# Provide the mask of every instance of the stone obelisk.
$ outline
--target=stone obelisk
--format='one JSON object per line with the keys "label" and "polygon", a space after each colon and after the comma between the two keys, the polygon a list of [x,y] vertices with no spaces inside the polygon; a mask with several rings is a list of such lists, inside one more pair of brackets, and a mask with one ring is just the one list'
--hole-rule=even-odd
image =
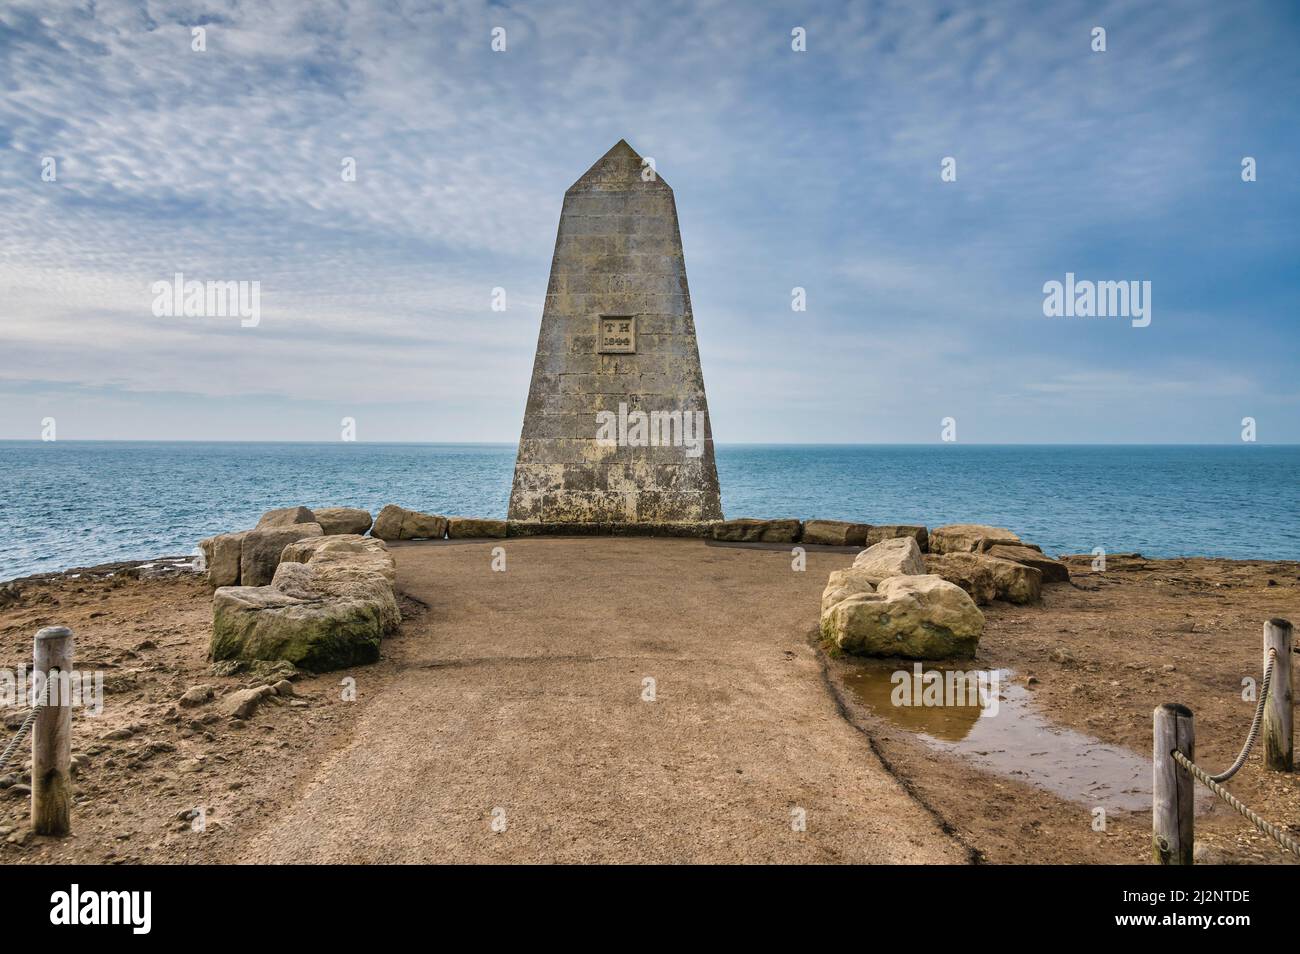
{"label": "stone obelisk", "polygon": [[613,530],[671,529],[722,518],[714,451],[673,191],[664,180],[622,139],[565,192],[509,504],[510,520],[542,527],[602,527]]}

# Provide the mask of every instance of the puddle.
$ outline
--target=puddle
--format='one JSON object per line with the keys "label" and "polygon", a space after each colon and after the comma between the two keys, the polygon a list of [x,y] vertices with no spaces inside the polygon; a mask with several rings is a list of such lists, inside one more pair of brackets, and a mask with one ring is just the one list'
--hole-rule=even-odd
{"label": "puddle", "polygon": [[1151,759],[1050,722],[1034,708],[1031,691],[1013,681],[1009,670],[961,670],[955,667],[926,665],[918,671],[913,664],[862,664],[843,679],[856,698],[875,714],[912,733],[933,748],[956,755],[985,770],[1042,788],[1062,798],[1115,811],[1143,811],[1151,809]]}

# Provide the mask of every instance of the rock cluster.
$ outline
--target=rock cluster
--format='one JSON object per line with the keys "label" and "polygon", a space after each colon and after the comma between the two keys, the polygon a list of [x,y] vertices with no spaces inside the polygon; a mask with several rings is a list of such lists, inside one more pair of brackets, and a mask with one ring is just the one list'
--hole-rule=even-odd
{"label": "rock cluster", "polygon": [[215,667],[281,661],[315,672],[378,660],[381,639],[395,631],[401,621],[394,589],[396,570],[385,540],[505,538],[507,521],[433,515],[389,504],[373,521],[368,511],[344,507],[310,509],[301,505],[266,511],[253,529],[218,535],[199,541],[209,581],[214,588],[213,629],[209,654]]}
{"label": "rock cluster", "polygon": [[1040,600],[1043,582],[1069,581],[1066,567],[1004,528],[965,524],[940,527],[928,534],[930,555],[926,556],[915,534],[901,534],[883,538],[858,554],[851,567],[831,573],[822,597],[821,624],[822,635],[843,651],[865,655],[928,659],[973,656],[985,624],[977,605],[999,599],[1022,605]]}
{"label": "rock cluster", "polygon": [[381,638],[396,631],[401,619],[394,592],[395,564],[383,541],[358,535],[306,538],[286,546],[270,585],[220,587],[213,599],[213,631],[209,654],[214,662],[225,660],[284,660],[309,671],[324,671],[378,660]]}

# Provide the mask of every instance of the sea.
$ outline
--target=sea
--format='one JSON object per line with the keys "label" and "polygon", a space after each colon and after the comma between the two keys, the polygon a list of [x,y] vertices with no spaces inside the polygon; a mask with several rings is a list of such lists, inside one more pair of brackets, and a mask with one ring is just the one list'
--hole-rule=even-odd
{"label": "sea", "polygon": [[[1007,527],[1051,553],[1138,552],[1150,557],[1200,556],[1300,560],[1300,445],[717,445],[716,452],[725,516],[823,518],[872,523],[984,523]],[[501,518],[506,515],[516,448],[512,444],[99,442],[0,441],[0,580],[116,561],[195,553],[197,541],[210,534],[251,527],[266,509],[290,505],[363,507],[375,513],[388,502],[433,513]]]}

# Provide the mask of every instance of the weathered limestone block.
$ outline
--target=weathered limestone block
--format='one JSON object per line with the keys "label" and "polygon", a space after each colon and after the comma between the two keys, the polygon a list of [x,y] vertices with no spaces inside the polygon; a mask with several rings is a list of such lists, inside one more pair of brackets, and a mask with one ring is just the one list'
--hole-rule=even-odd
{"label": "weathered limestone block", "polygon": [[891,577],[883,581],[873,593],[861,592],[834,603],[821,617],[822,635],[845,652],[864,655],[918,659],[937,659],[973,656],[984,628],[984,617],[968,594],[959,587],[933,575]]}
{"label": "weathered limestone block", "polygon": [[327,535],[356,534],[366,534],[372,525],[372,515],[364,509],[343,507],[331,507],[329,508],[318,508],[313,511],[317,522],[321,525],[323,533]]}
{"label": "weathered limestone block", "polygon": [[265,512],[259,520],[257,525],[258,529],[289,526],[297,524],[317,523],[316,517],[311,509],[302,506],[292,507],[275,509]]}
{"label": "weathered limestone block", "polygon": [[823,520],[812,520],[805,523],[801,540],[804,544],[839,546],[865,546],[870,529],[869,525],[841,521]]}
{"label": "weathered limestone block", "polygon": [[504,538],[507,534],[507,522],[503,520],[470,518],[464,517],[449,517],[448,522],[448,537],[452,539],[493,538]]}
{"label": "weathered limestone block", "polygon": [[353,553],[353,562],[333,562],[329,559],[347,551],[324,549],[317,552],[309,563],[282,562],[271,586],[218,588],[213,600],[213,634],[209,650],[212,660],[283,660],[310,671],[325,671],[377,660],[382,637],[395,631],[401,620],[391,581],[370,562],[366,553]]}
{"label": "weathered limestone block", "polygon": [[626,142],[620,141],[565,192],[507,515],[511,524],[698,524],[722,518],[714,450],[673,192],[658,174],[642,175],[648,168]]}
{"label": "weathered limestone block", "polygon": [[909,536],[915,539],[921,552],[926,553],[929,547],[927,527],[920,525],[879,525],[870,527],[865,541],[866,545],[870,546],[887,539]]}
{"label": "weathered limestone block", "polygon": [[205,558],[208,582],[215,587],[237,585],[240,581],[240,567],[243,536],[249,531],[240,532],[221,534],[202,540],[198,544]]}
{"label": "weathered limestone block", "polygon": [[1044,583],[1061,582],[1069,582],[1070,578],[1068,567],[1061,561],[1045,555],[1032,546],[998,544],[989,547],[986,553],[990,556],[1013,561],[1039,570]]}
{"label": "weathered limestone block", "polygon": [[298,523],[285,526],[269,527],[247,531],[241,536],[240,572],[239,581],[242,586],[263,586],[270,583],[279,564],[285,547],[304,538],[323,535],[318,523]]}
{"label": "weathered limestone block", "polygon": [[802,526],[800,521],[793,519],[762,520],[751,518],[740,518],[734,520],[720,521],[712,526],[712,535],[714,540],[731,542],[752,542],[791,543],[800,541]]}
{"label": "weathered limestone block", "polygon": [[335,535],[309,538],[292,543],[285,547],[281,557],[281,565],[288,563],[308,563],[320,567],[339,565],[372,569],[384,576],[392,585],[396,577],[396,564],[385,542],[373,537],[357,535]]}
{"label": "weathered limestone block", "polygon": [[447,520],[446,516],[434,515],[407,509],[391,504],[384,507],[376,518],[371,529],[372,536],[389,541],[423,539],[441,539],[446,536]]}
{"label": "weathered limestone block", "polygon": [[855,559],[853,566],[865,578],[877,585],[887,578],[903,575],[914,575],[926,573],[925,563],[916,540],[909,536],[883,540],[859,553]]}
{"label": "weathered limestone block", "polygon": [[985,605],[997,598],[1018,604],[1034,603],[1041,599],[1042,573],[1033,567],[981,553],[932,554],[925,560],[928,572],[956,584],[969,593],[977,604]]}
{"label": "weathered limestone block", "polygon": [[851,567],[831,572],[822,596],[821,609],[823,615],[833,606],[844,599],[864,593],[874,593],[876,581],[870,573]]}
{"label": "weathered limestone block", "polygon": [[958,524],[935,528],[929,535],[929,549],[931,553],[940,554],[954,552],[982,552],[992,546],[1002,544],[1022,544],[1020,538],[1009,529],[985,525],[965,524]]}

